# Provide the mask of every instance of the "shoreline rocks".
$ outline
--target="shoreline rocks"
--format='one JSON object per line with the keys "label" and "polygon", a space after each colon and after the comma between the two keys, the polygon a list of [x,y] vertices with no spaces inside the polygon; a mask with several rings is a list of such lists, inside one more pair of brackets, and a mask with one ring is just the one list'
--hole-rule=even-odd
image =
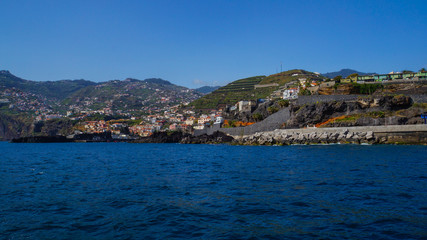
{"label": "shoreline rocks", "polygon": [[335,128],[289,129],[285,130],[279,129],[267,132],[259,132],[251,135],[238,137],[233,141],[234,144],[245,145],[274,145],[313,144],[334,144],[338,143],[343,144],[423,144],[427,144],[427,125],[414,125],[409,127],[383,126],[362,128],[364,127],[340,128]]}

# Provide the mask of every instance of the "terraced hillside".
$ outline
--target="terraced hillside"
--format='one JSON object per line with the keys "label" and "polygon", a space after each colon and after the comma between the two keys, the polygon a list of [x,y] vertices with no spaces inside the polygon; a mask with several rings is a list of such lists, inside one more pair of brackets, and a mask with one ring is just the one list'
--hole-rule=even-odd
{"label": "terraced hillside", "polygon": [[213,109],[217,108],[222,105],[230,105],[235,103],[241,100],[256,100],[260,98],[264,98],[271,94],[271,92],[277,89],[277,87],[272,87],[257,89],[256,90],[254,86],[260,83],[266,76],[257,76],[238,80],[218,89],[211,93],[191,103],[191,106],[193,106],[197,109]]}
{"label": "terraced hillside", "polygon": [[[257,76],[238,80],[218,89],[215,91],[193,102],[191,105],[198,109],[215,109],[222,105],[230,105],[242,100],[255,100],[268,97],[272,93],[280,87],[292,81],[296,81],[301,78],[305,78],[308,80],[321,80],[325,78],[310,71],[295,69],[268,76]],[[275,83],[279,86],[259,87],[255,89],[255,85],[264,85],[271,84]]]}

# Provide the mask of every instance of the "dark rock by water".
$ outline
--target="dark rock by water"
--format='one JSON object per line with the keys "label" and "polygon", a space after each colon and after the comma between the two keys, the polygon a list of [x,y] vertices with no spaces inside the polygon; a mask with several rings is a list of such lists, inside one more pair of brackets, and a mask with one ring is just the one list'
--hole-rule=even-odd
{"label": "dark rock by water", "polygon": [[234,138],[227,135],[221,132],[216,131],[211,135],[204,134],[199,136],[195,136],[187,133],[179,132],[157,132],[153,133],[153,135],[133,141],[137,143],[180,143],[191,144],[214,143],[230,143]]}
{"label": "dark rock by water", "polygon": [[29,137],[25,137],[17,138],[11,140],[12,143],[51,143],[72,142],[72,139],[68,139],[64,136],[33,136]]}

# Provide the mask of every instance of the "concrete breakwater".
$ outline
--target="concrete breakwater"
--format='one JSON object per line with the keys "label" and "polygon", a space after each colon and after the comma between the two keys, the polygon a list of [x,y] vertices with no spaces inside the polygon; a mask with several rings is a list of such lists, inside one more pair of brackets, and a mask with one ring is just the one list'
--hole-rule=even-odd
{"label": "concrete breakwater", "polygon": [[350,143],[361,144],[365,143],[370,144],[427,144],[427,125],[392,125],[388,126],[369,126],[357,127],[335,128],[317,128],[295,129],[277,129],[273,131],[264,132],[260,132],[250,135],[234,136],[236,144],[251,145],[272,145],[276,144],[280,145],[303,144],[318,144],[341,143]]}

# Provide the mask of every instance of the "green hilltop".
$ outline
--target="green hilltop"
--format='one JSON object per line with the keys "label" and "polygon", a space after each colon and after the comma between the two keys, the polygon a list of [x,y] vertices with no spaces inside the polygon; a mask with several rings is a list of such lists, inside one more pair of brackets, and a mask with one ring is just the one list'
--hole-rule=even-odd
{"label": "green hilltop", "polygon": [[300,69],[293,69],[295,70],[291,70],[282,72],[265,77],[259,84],[269,84],[276,83],[280,86],[281,86],[292,81],[296,81],[300,78],[307,78],[307,80],[320,80],[323,78],[322,77],[315,73]]}
{"label": "green hilltop", "polygon": [[266,76],[255,76],[235,81],[208,94],[192,102],[190,106],[194,106],[197,109],[214,109],[222,105],[233,104],[238,101],[243,100],[254,100],[268,96],[270,91],[269,89],[264,89],[260,91],[254,91],[254,86],[260,83]]}
{"label": "green hilltop", "polygon": [[[255,76],[234,81],[225,86],[214,91],[191,103],[196,109],[215,109],[222,106],[234,104],[239,101],[244,100],[254,100],[266,98],[281,87],[287,83],[298,80],[300,78],[305,78],[308,80],[320,80],[323,78],[315,73],[303,70],[296,69],[294,70],[290,70],[268,76]],[[259,85],[256,89],[255,85]]]}

